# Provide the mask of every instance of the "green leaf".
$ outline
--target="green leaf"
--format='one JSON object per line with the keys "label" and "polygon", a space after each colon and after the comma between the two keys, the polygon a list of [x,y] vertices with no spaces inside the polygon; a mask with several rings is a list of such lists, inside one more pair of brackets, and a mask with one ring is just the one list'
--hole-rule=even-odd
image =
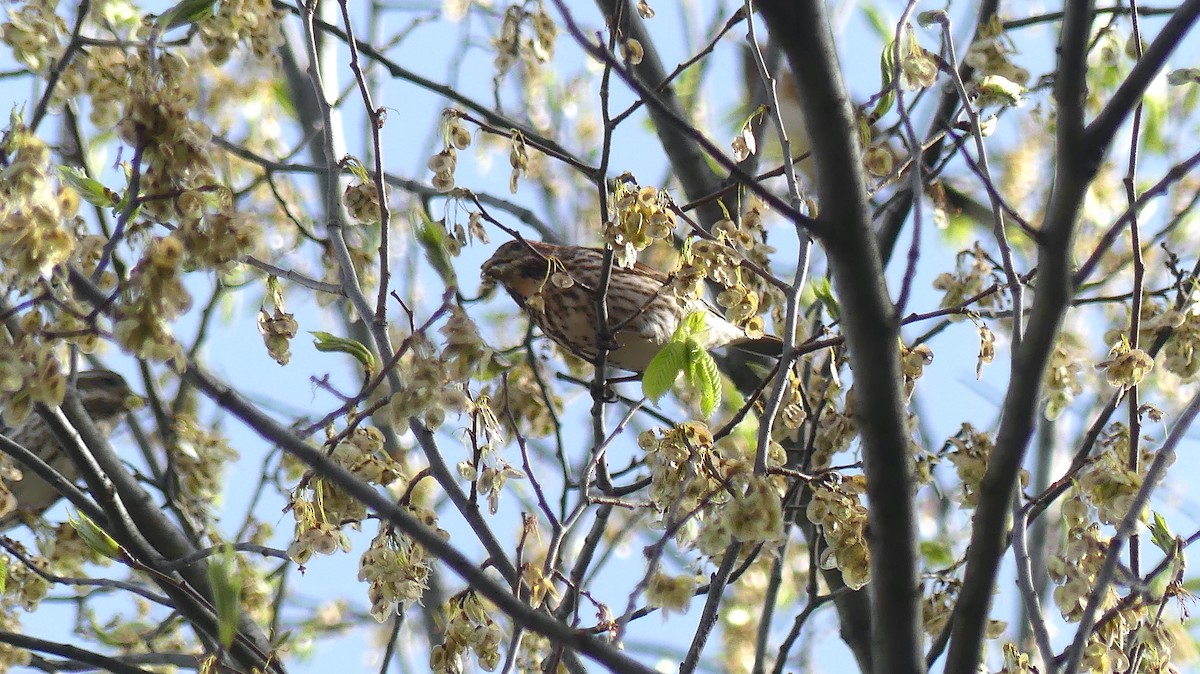
{"label": "green leaf", "polygon": [[5,556],[0,556],[0,595],[3,595],[6,591],[8,575],[8,558]]}
{"label": "green leaf", "polygon": [[457,281],[449,253],[445,244],[446,235],[444,229],[437,223],[431,220],[427,213],[422,209],[416,209],[415,217],[420,220],[420,225],[416,231],[418,242],[421,246],[430,264],[447,286],[457,287]]}
{"label": "green leaf", "polygon": [[1171,531],[1164,517],[1159,512],[1154,511],[1150,522],[1148,526],[1151,536],[1153,542],[1159,549],[1168,554],[1172,554],[1175,550],[1176,546],[1176,539],[1174,535]]}
{"label": "green leaf", "polygon": [[167,10],[157,17],[156,22],[160,29],[167,30],[201,21],[213,15],[214,5],[214,0],[182,0],[174,6]]}
{"label": "green leaf", "polygon": [[890,38],[886,43],[881,54],[880,63],[881,89],[884,93],[879,99],[875,107],[870,114],[870,119],[877,120],[890,111],[894,103],[894,91],[892,83],[895,72],[894,47],[895,41]]}
{"label": "green leaf", "polygon": [[88,177],[80,168],[61,165],[58,168],[62,180],[79,193],[81,197],[94,206],[106,208],[111,208],[121,200],[116,192],[112,191],[96,180]]}
{"label": "green leaf", "polygon": [[118,543],[86,515],[78,511],[69,516],[69,523],[89,548],[107,558],[119,561],[124,556]]}
{"label": "green leaf", "polygon": [[836,298],[833,293],[830,281],[828,277],[821,277],[812,282],[813,291],[816,298],[825,308],[830,317],[835,321],[840,319],[840,306]]}
{"label": "green leaf", "polygon": [[891,22],[893,25],[889,25],[889,20],[885,17],[880,9],[872,4],[865,4],[861,8],[869,23],[881,40],[887,40],[892,34],[894,23],[895,22]]}
{"label": "green leaf", "polygon": [[688,379],[691,385],[699,390],[701,398],[701,413],[704,418],[710,417],[720,403],[722,395],[720,373],[715,361],[699,342],[693,339],[686,342],[687,352]]}
{"label": "green leaf", "polygon": [[684,343],[672,341],[665,345],[655,356],[648,365],[643,375],[642,383],[643,393],[646,397],[656,402],[670,389],[687,364],[687,349]]}
{"label": "green leaf", "polygon": [[703,332],[705,328],[707,313],[706,311],[693,311],[687,315],[677,328],[672,338],[672,342],[683,342]]}
{"label": "green leaf", "polygon": [[218,639],[223,648],[229,649],[236,634],[240,615],[240,597],[242,586],[241,576],[237,573],[236,554],[232,546],[226,544],[221,551],[213,555],[208,564],[207,573],[212,588],[218,624]]}
{"label": "green leaf", "polygon": [[314,345],[317,350],[323,352],[337,352],[349,354],[361,363],[368,375],[374,372],[375,364],[374,356],[368,348],[361,343],[353,339],[338,337],[326,332],[312,331],[309,333],[315,337]]}
{"label": "green leaf", "polygon": [[920,551],[922,556],[930,567],[948,567],[954,563],[955,559],[948,544],[938,541],[924,541],[920,543]]}

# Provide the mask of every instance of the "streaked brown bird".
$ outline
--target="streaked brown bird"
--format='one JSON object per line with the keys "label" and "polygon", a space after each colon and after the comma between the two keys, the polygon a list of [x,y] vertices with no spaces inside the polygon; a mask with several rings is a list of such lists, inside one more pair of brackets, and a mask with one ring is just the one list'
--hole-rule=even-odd
{"label": "streaked brown bird", "polygon": [[[573,354],[590,362],[596,358],[596,334],[599,323],[596,306],[604,256],[600,249],[515,240],[504,243],[482,266],[482,275],[499,283],[550,339]],[[775,337],[752,337],[701,300],[680,301],[670,292],[668,275],[637,262],[632,268],[612,267],[607,295],[608,325],[614,334],[607,361],[611,366],[641,374],[661,348],[670,341],[680,321],[694,311],[706,311],[706,330],[701,339],[706,349],[743,345],[756,352],[779,354],[783,344]]]}
{"label": "streaked brown bird", "polygon": [[[131,410],[137,399],[122,376],[109,370],[92,370],[78,373],[76,391],[82,405],[91,417],[99,432],[106,436],[111,435],[125,413]],[[69,480],[75,480],[78,475],[75,465],[61,447],[56,437],[40,415],[32,413],[18,426],[2,432],[5,436],[32,452]],[[21,467],[23,475],[22,480],[6,483],[16,502],[16,510],[0,517],[0,530],[9,528],[23,516],[39,515],[60,499],[61,495],[47,482],[39,477],[31,470]]]}

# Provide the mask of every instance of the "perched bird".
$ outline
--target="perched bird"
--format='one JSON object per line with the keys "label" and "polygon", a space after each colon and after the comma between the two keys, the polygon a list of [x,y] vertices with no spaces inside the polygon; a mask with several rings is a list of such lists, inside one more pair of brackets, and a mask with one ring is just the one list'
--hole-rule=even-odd
{"label": "perched bird", "polygon": [[[596,356],[596,336],[599,323],[596,307],[604,254],[600,249],[515,240],[504,243],[482,266],[482,277],[498,282],[550,339],[578,357],[592,362]],[[607,363],[615,367],[641,374],[661,348],[670,341],[681,320],[695,311],[706,311],[705,331],[700,340],[707,349],[743,345],[756,352],[778,355],[783,346],[776,337],[752,337],[743,329],[731,323],[704,301],[697,299],[682,301],[676,298],[668,287],[669,276],[638,262],[632,268],[612,267],[606,299],[609,329],[613,332]]]}
{"label": "perched bird", "polygon": [[[134,407],[136,397],[120,374],[106,370],[92,370],[78,373],[76,391],[80,401],[101,434],[107,436],[111,434],[125,413]],[[67,479],[75,480],[78,474],[74,464],[61,447],[56,437],[40,415],[33,413],[14,428],[1,431],[3,435],[35,454]],[[23,478],[6,484],[15,498],[17,510],[0,517],[0,529],[5,529],[17,522],[20,515],[40,515],[62,497],[50,484],[28,469],[22,468]]]}

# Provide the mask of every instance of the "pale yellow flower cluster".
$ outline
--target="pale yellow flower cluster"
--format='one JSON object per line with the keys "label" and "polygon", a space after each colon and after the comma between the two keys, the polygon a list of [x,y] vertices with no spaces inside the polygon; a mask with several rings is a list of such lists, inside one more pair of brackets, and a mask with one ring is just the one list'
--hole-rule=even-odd
{"label": "pale yellow flower cluster", "polygon": [[954,466],[961,484],[959,500],[965,507],[973,508],[977,503],[981,482],[986,471],[989,457],[994,448],[994,441],[988,433],[976,430],[970,423],[963,423],[959,431],[946,442],[954,448],[947,454],[947,458]]}
{"label": "pale yellow flower cluster", "polygon": [[75,217],[79,202],[78,195],[72,190],[59,186],[51,179],[53,168],[49,147],[42,140],[31,134],[20,117],[13,113],[8,129],[0,143],[0,153],[8,158],[8,163],[0,171],[0,288],[25,290],[49,275],[59,265],[68,260],[75,248],[75,238],[65,224]]}
{"label": "pale yellow flower cluster", "polygon": [[213,514],[213,503],[219,500],[226,486],[225,479],[226,467],[237,460],[238,452],[231,447],[223,434],[216,429],[202,427],[195,417],[184,412],[179,412],[174,415],[169,452],[174,461],[174,475],[178,478],[174,500],[198,522],[210,521]]}
{"label": "pale yellow flower cluster", "polygon": [[867,522],[867,508],[862,504],[861,496],[865,491],[866,484],[864,476],[843,476],[836,473],[828,473],[820,479],[810,482],[812,497],[806,510],[806,518],[816,526],[823,537],[827,547],[823,548],[819,562],[821,569],[839,569],[847,587],[857,590],[865,586],[870,580],[870,553],[865,537]]}
{"label": "pale yellow flower cluster", "polygon": [[217,4],[213,15],[197,23],[201,40],[208,48],[208,56],[218,66],[226,62],[239,44],[245,42],[250,45],[251,51],[257,59],[277,63],[279,59],[280,48],[285,44],[282,29],[284,12],[274,7],[271,0],[224,0]]}
{"label": "pale yellow flower cluster", "polygon": [[381,526],[380,531],[360,559],[358,579],[369,583],[368,597],[371,604],[370,613],[377,621],[382,622],[402,611],[405,605],[418,602],[427,586],[431,565],[424,549],[410,539],[395,532],[391,527]]}
{"label": "pale yellow flower cluster", "polygon": [[455,186],[455,173],[457,165],[457,152],[467,148],[471,143],[471,135],[462,122],[458,112],[452,109],[447,109],[443,112],[442,121],[443,149],[429,159],[427,166],[434,174],[431,185],[440,192],[450,192]]}
{"label": "pale yellow flower cluster", "polygon": [[430,655],[430,669],[436,674],[459,674],[464,671],[463,659],[470,651],[474,651],[479,667],[486,671],[494,671],[500,661],[500,645],[503,635],[498,625],[490,617],[484,604],[472,590],[466,590],[448,601],[445,607],[445,637],[443,643],[434,646]]}
{"label": "pale yellow flower cluster", "polygon": [[674,230],[676,219],[668,194],[653,187],[642,187],[629,180],[618,179],[609,197],[610,222],[606,223],[602,239],[614,249],[616,265],[631,269],[637,261],[638,253],[656,241],[668,239]]}
{"label": "pale yellow flower cluster", "polygon": [[[288,549],[288,556],[299,564],[306,562],[314,553],[331,554],[339,550],[348,551],[351,545],[343,530],[344,525],[360,523],[367,515],[366,507],[336,484],[321,475],[313,473],[307,475],[304,491],[292,496],[291,508],[296,524],[292,543]],[[332,460],[368,484],[386,486],[398,481],[403,485],[407,479],[401,466],[384,452],[382,432],[373,427],[359,427],[335,447],[331,455]]]}
{"label": "pale yellow flower cluster", "polygon": [[[778,541],[783,534],[782,499],[776,483],[771,479],[753,474],[753,460],[731,445],[714,445],[713,436],[705,423],[691,421],[665,429],[661,428],[644,432],[638,436],[639,445],[646,453],[646,463],[651,471],[650,500],[665,526],[678,525],[677,542],[696,547],[704,555],[720,555],[732,542],[760,543]],[[781,451],[768,456],[768,466],[779,466],[784,458]]]}

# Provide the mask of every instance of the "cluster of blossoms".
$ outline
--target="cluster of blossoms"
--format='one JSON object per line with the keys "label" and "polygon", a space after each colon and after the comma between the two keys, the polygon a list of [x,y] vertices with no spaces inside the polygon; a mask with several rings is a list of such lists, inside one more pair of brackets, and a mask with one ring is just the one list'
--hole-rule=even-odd
{"label": "cluster of blossoms", "polygon": [[840,389],[838,384],[831,381],[823,388],[824,406],[818,418],[816,432],[813,442],[813,452],[809,462],[809,469],[816,470],[828,468],[831,464],[834,455],[848,449],[858,433],[857,423],[854,417],[854,390],[848,391],[845,396],[845,403],[839,410],[837,404],[837,395]]}
{"label": "cluster of blossoms", "polygon": [[520,179],[528,174],[530,170],[530,157],[524,135],[518,131],[514,131],[510,140],[509,164],[511,168],[509,185],[510,193],[517,194]]}
{"label": "cluster of blossoms", "polygon": [[[753,336],[762,335],[763,323],[760,313],[760,296],[761,284],[755,285],[747,282],[758,277],[753,274],[742,274],[742,268],[739,264],[733,271],[732,278],[735,282],[731,284],[724,284],[724,289],[717,296],[718,305],[723,308],[725,318],[732,323],[742,326]],[[715,224],[713,230],[719,241],[726,241],[729,246],[751,247],[755,240],[749,227],[741,226],[729,219],[724,219]]]}
{"label": "cluster of blossoms", "polygon": [[1200,307],[1193,306],[1190,310],[1182,314],[1181,319],[1163,349],[1163,365],[1164,369],[1188,381],[1194,379],[1200,370],[1200,313],[1196,313]]}
{"label": "cluster of blossoms", "polygon": [[553,659],[559,663],[553,674],[567,674],[569,670],[564,662],[564,658],[558,657],[558,647],[548,637],[532,632],[527,632],[520,641],[519,649],[515,661],[515,671],[519,674],[545,674],[550,660]]}
{"label": "cluster of blossoms", "polygon": [[963,59],[964,63],[973,68],[977,77],[1000,76],[1017,84],[1024,86],[1028,84],[1030,75],[1027,70],[1015,64],[1012,59],[1017,50],[998,15],[993,15],[985,25],[981,26]]}
{"label": "cluster of blossoms", "polygon": [[1131,347],[1127,340],[1123,338],[1111,348],[1107,358],[1096,365],[1096,369],[1101,369],[1105,371],[1106,380],[1109,385],[1119,387],[1123,391],[1139,384],[1146,375],[1153,369],[1154,361],[1143,349]]}
{"label": "cluster of blossoms", "polygon": [[682,613],[686,611],[702,579],[693,574],[685,574],[673,576],[662,572],[656,572],[650,577],[646,590],[646,596],[648,604],[662,609],[664,617],[668,616],[672,612]]}
{"label": "cluster of blossoms", "polygon": [[[6,583],[3,589],[3,604],[20,606],[24,611],[33,612],[48,593],[52,584],[24,563],[4,554],[0,559],[0,567],[6,568]],[[49,560],[44,557],[25,552],[24,556],[27,561],[43,573],[47,573],[50,568]]]}
{"label": "cluster of blossoms", "polygon": [[514,467],[501,457],[498,448],[504,443],[504,429],[492,410],[489,397],[480,396],[471,402],[467,411],[471,417],[471,422],[467,432],[474,444],[474,453],[471,459],[460,462],[457,466],[458,472],[462,478],[473,483],[478,493],[487,497],[490,511],[493,515],[498,511],[500,494],[509,479],[525,479],[524,473]]}
{"label": "cluster of blossoms", "polygon": [[[962,306],[967,300],[977,295],[987,288],[999,284],[1001,280],[978,241],[971,250],[961,251],[956,257],[956,267],[954,273],[944,272],[936,276],[932,287],[945,293],[940,304],[942,308],[954,308]],[[992,311],[1000,309],[1003,301],[1003,293],[994,292],[978,299],[975,306],[984,311]],[[971,261],[970,266],[966,266],[967,259]]]}
{"label": "cluster of blossoms", "polygon": [[[124,116],[116,126],[122,140],[139,151],[142,211],[150,220],[179,221],[175,233],[148,243],[117,308],[116,338],[139,357],[157,360],[182,359],[181,349],[172,338],[169,323],[190,307],[191,298],[181,283],[184,267],[227,270],[250,251],[258,238],[258,228],[250,217],[231,211],[231,193],[217,182],[208,148],[212,137],[207,125],[189,118],[199,96],[196,78],[183,57],[164,51],[153,57],[147,48],[127,58],[128,83]],[[149,221],[128,223],[130,237],[142,237]]]}
{"label": "cluster of blossoms", "polygon": [[671,286],[677,298],[698,297],[704,293],[704,280],[711,280],[723,288],[717,298],[718,304],[725,309],[724,313],[727,320],[740,326],[752,337],[763,335],[764,324],[761,314],[763,295],[754,274],[743,274],[742,265],[743,255],[729,245],[709,240],[698,240],[686,248],[681,267],[675,274]]}
{"label": "cluster of blossoms", "polygon": [[[768,211],[768,206],[755,196],[742,212],[736,230],[736,240],[732,244],[748,261],[752,262],[762,269],[770,269],[772,265],[770,257],[776,249],[766,243],[766,233],[765,216]],[[761,296],[760,304],[763,311],[771,311],[775,322],[782,325],[784,321],[784,296],[782,290],[756,273],[747,275],[742,281]]]}
{"label": "cluster of blossoms", "polygon": [[533,369],[527,363],[523,362],[507,370],[507,387],[498,384],[486,386],[480,396],[488,396],[495,401],[494,408],[506,411],[501,420],[507,428],[511,416],[524,436],[530,438],[546,437],[552,434],[555,428],[554,409],[562,409],[562,398],[549,389],[543,390]]}
{"label": "cluster of blossoms", "polygon": [[[218,184],[210,155],[211,131],[203,122],[192,119],[192,112],[199,100],[199,84],[195,74],[184,57],[169,51],[161,51],[155,57],[145,48],[127,58],[128,89],[124,97],[124,117],[117,123],[116,132],[129,147],[142,149],[141,191],[148,196],[143,207],[149,217],[170,221],[176,217],[178,208],[183,208],[185,214],[192,215],[199,209],[188,204],[208,204],[209,198],[203,194]],[[202,190],[198,194],[187,195],[190,190]]]}
{"label": "cluster of blossoms", "polygon": [[[298,564],[304,564],[314,553],[331,554],[339,549],[349,551],[349,541],[342,529],[345,524],[356,524],[366,517],[367,513],[364,505],[333,482],[317,474],[307,474],[303,491],[292,496],[290,506],[296,523],[293,542],[288,549],[288,556]],[[400,464],[386,455],[382,433],[374,427],[361,427],[337,444],[329,458],[367,484],[385,486],[398,482],[403,485],[407,479]]]}
{"label": "cluster of blossoms", "polygon": [[[202,207],[188,212],[182,209],[187,196],[198,194],[194,191],[183,194],[180,199],[180,209],[183,216],[174,235],[180,238],[188,255],[187,262],[189,267],[227,271],[253,250],[260,237],[260,232],[253,216],[232,210],[226,203],[220,210],[206,212]],[[226,193],[225,188],[220,188],[219,192]]]}
{"label": "cluster of blossoms", "polygon": [[[403,611],[404,606],[419,601],[427,585],[432,562],[422,547],[406,537],[398,534],[389,526],[381,525],[380,530],[360,559],[358,579],[369,583],[368,597],[371,604],[370,613],[380,623]],[[409,505],[410,511],[429,526],[436,529],[436,515],[424,508],[415,508]],[[443,538],[448,538],[448,533],[438,529]]]}
{"label": "cluster of blossoms", "polygon": [[470,145],[472,139],[470,133],[462,123],[458,112],[452,109],[445,109],[442,117],[443,149],[431,157],[426,166],[435,174],[432,180],[432,186],[440,192],[448,192],[455,187],[455,173],[457,162],[457,151],[465,149]]}
{"label": "cluster of blossoms", "polygon": [[[542,3],[537,3],[531,12],[525,4],[513,4],[507,8],[497,36],[490,41],[497,54],[494,61],[497,82],[519,61],[529,70],[530,75],[528,79],[537,79],[534,75],[541,71],[541,64],[549,62],[553,57],[554,49],[558,31],[553,19],[542,7]],[[532,29],[532,35],[525,28],[527,23]]]}
{"label": "cluster of blossoms", "polygon": [[1034,661],[1029,654],[1022,651],[1014,644],[1010,642],[1006,642],[1003,647],[1003,667],[997,674],[1038,674],[1039,670]]}
{"label": "cluster of blossoms", "polygon": [[177,237],[170,237],[153,239],[145,248],[142,258],[132,271],[123,292],[123,301],[119,307],[114,333],[120,343],[139,357],[154,360],[173,360],[181,368],[184,356],[181,348],[172,335],[169,323],[190,308],[192,300],[182,281],[184,253],[183,245]]}
{"label": "cluster of blossoms", "polygon": [[57,185],[51,178],[53,168],[49,147],[33,134],[15,113],[10,120],[10,125],[0,143],[0,220],[0,287],[22,290],[49,276],[55,267],[67,261],[74,250],[75,238],[65,224],[75,216],[79,203],[78,195],[72,190]]}
{"label": "cluster of blossoms", "polygon": [[[1185,314],[1160,298],[1144,292],[1140,304],[1138,341],[1140,346],[1146,346],[1154,342],[1159,333],[1165,330],[1173,330],[1184,324]],[[1103,333],[1105,343],[1114,344],[1124,339],[1128,341],[1130,320],[1126,316],[1124,321],[1115,321],[1115,327]]]}
{"label": "cluster of blossoms", "polygon": [[806,517],[821,533],[826,546],[821,553],[819,563],[822,569],[837,569],[841,572],[844,584],[855,590],[862,589],[870,580],[870,553],[865,537],[867,522],[867,510],[861,501],[861,496],[865,491],[865,479],[862,475],[845,476],[834,473],[827,473],[819,479],[810,482],[812,497],[806,509]]}
{"label": "cluster of blossoms", "polygon": [[[952,616],[961,588],[961,580],[938,573],[932,580],[930,589],[922,592],[922,628],[927,635],[934,637],[943,634]],[[1006,622],[988,619],[987,639],[997,639],[1006,629]]]}
{"label": "cluster of blossoms", "polygon": [[[1099,598],[1099,614],[1107,616],[1097,626],[1085,647],[1080,670],[1100,672],[1127,671],[1129,667],[1130,638],[1141,643],[1145,666],[1137,671],[1168,672],[1173,639],[1166,625],[1149,614],[1144,606],[1137,604],[1123,606],[1117,591],[1111,584]],[[1095,503],[1095,494],[1085,495],[1078,487],[1071,491],[1062,506],[1062,516],[1067,527],[1066,538],[1059,553],[1049,558],[1046,569],[1057,586],[1054,591],[1054,599],[1067,622],[1074,622],[1080,619],[1096,586],[1097,578],[1109,550],[1109,538],[1101,533],[1100,524],[1091,519],[1088,501]],[[1109,512],[1108,517],[1118,516],[1117,512]]]}
{"label": "cluster of blossoms", "polygon": [[1082,379],[1084,354],[1083,344],[1074,334],[1064,331],[1059,337],[1050,356],[1043,382],[1045,401],[1045,417],[1050,420],[1055,420],[1083,390]]}
{"label": "cluster of blossoms", "polygon": [[67,32],[66,22],[55,13],[56,0],[29,0],[19,9],[8,11],[8,20],[0,25],[0,40],[12,47],[14,57],[35,72],[44,74],[62,53],[61,39]]}
{"label": "cluster of blossoms", "polygon": [[[638,438],[639,445],[646,453],[646,463],[651,472],[650,500],[665,526],[678,526],[676,538],[680,544],[693,545],[705,555],[717,556],[734,541],[757,543],[776,541],[783,533],[782,499],[776,483],[767,477],[754,475],[752,457],[743,456],[734,442],[715,446],[712,433],[704,423],[692,421],[671,427],[643,432]],[[774,452],[766,458],[769,466],[781,466],[785,458],[779,445],[773,444]]]}
{"label": "cluster of blossoms", "polygon": [[[270,620],[273,612],[273,598],[276,594],[278,581],[269,567],[254,564],[252,558],[242,555],[234,555],[235,563],[234,573],[240,587],[239,601],[250,619],[262,624]],[[257,527],[246,542],[258,545],[265,545],[269,543],[269,537],[272,531],[269,527]]]}
{"label": "cluster of blossoms", "polygon": [[176,413],[174,418],[168,451],[174,459],[175,475],[178,479],[176,501],[197,521],[207,521],[212,517],[211,504],[221,496],[225,481],[223,477],[226,466],[238,459],[238,453],[228,443],[225,437],[216,430],[203,428],[193,416],[185,413]]}
{"label": "cluster of blossoms", "polygon": [[7,331],[0,331],[0,402],[0,421],[9,426],[14,426],[22,422],[31,412],[35,404],[40,403],[54,407],[62,403],[66,388],[66,381],[52,347],[36,337],[42,327],[41,313],[35,310],[26,313],[21,320],[22,335],[14,342]]}
{"label": "cluster of blossoms", "polygon": [[466,382],[476,375],[492,356],[492,349],[485,344],[476,325],[461,307],[456,306],[451,309],[449,318],[439,331],[446,339],[442,354],[442,358],[450,380]]}
{"label": "cluster of blossoms", "polygon": [[[1099,524],[1089,520],[1089,510],[1081,493],[1073,489],[1062,507],[1063,520],[1067,527],[1066,538],[1059,553],[1049,558],[1047,565],[1048,574],[1057,585],[1054,591],[1055,601],[1067,622],[1079,621],[1086,607],[1109,549],[1109,539],[1101,533]],[[1138,605],[1117,609],[1121,603],[1116,589],[1110,585],[1099,599],[1099,615],[1106,615],[1106,619],[1099,623],[1085,646],[1080,671],[1105,672],[1128,671],[1130,663],[1127,653],[1130,638],[1135,630],[1149,635],[1160,633],[1148,624],[1146,610]],[[1163,640],[1157,640],[1158,646],[1166,648],[1151,655],[1150,662],[1158,662],[1163,655],[1169,660],[1169,636]],[[1138,671],[1171,671],[1156,667]]]}
{"label": "cluster of blossoms", "polygon": [[[1111,525],[1118,525],[1130,511],[1134,499],[1142,484],[1145,473],[1154,457],[1152,452],[1144,446],[1140,454],[1137,472],[1129,466],[1130,445],[1128,428],[1123,423],[1114,423],[1108,427],[1099,442],[1100,450],[1092,460],[1079,471],[1076,484],[1081,496],[1096,510],[1099,521]],[[1138,515],[1144,521],[1148,513],[1144,511]]]}
{"label": "cluster of blossoms", "polygon": [[904,389],[906,400],[910,400],[917,380],[923,375],[924,367],[932,363],[934,356],[932,350],[927,344],[922,343],[910,348],[901,344],[900,349],[902,374],[904,381]]}
{"label": "cluster of blossoms", "polygon": [[457,674],[464,669],[463,657],[470,651],[474,652],[480,667],[486,671],[493,671],[500,662],[500,644],[503,635],[498,625],[489,617],[486,607],[473,591],[467,590],[450,599],[444,609],[446,620],[444,642],[433,647],[430,656],[431,671],[440,674]]}
{"label": "cluster of blossoms", "polygon": [[776,423],[772,429],[775,439],[780,440],[784,438],[796,438],[808,417],[802,387],[802,378],[800,372],[800,367],[797,363],[788,373],[788,385],[784,392],[776,419]]}
{"label": "cluster of blossoms", "polygon": [[22,468],[11,456],[5,454],[0,457],[0,518],[4,518],[17,510],[19,503],[8,484],[22,480],[24,475]]}
{"label": "cluster of blossoms", "polygon": [[430,429],[440,428],[448,412],[459,413],[469,408],[469,400],[461,385],[450,380],[448,368],[432,343],[423,335],[418,333],[413,335],[407,352],[399,360],[398,367],[401,374],[401,388],[393,392],[386,409],[390,413],[393,426],[398,429],[407,429],[411,418],[417,418]]}
{"label": "cluster of blossoms", "polygon": [[[0,568],[5,569],[5,582],[0,591],[0,630],[13,634],[23,634],[18,608],[28,611],[34,610],[49,590],[49,584],[30,570],[21,562],[9,555],[1,555],[0,560]],[[0,643],[0,670],[5,671],[30,665],[32,651],[5,643]],[[40,556],[29,560],[33,563],[44,567],[46,560]]]}
{"label": "cluster of blossoms", "polygon": [[629,180],[619,178],[609,196],[609,208],[611,219],[604,227],[603,240],[614,249],[616,265],[631,269],[637,260],[638,253],[650,246],[653,242],[669,238],[674,230],[676,219],[669,196],[664,192],[652,187],[641,187]]}
{"label": "cluster of blossoms", "polygon": [[381,201],[376,183],[368,179],[347,184],[342,197],[343,204],[352,218],[361,223],[381,223]]}
{"label": "cluster of blossoms", "polygon": [[947,440],[946,445],[954,447],[947,454],[947,458],[954,466],[961,484],[959,500],[965,507],[976,507],[978,498],[980,485],[986,469],[990,455],[994,448],[994,442],[988,433],[978,431],[969,423],[963,423],[959,431]]}
{"label": "cluster of blossoms", "polygon": [[[364,292],[368,292],[375,287],[378,281],[377,272],[377,253],[379,234],[379,227],[355,227],[342,230],[354,275]],[[333,246],[324,246],[321,257],[321,267],[324,272],[322,281],[335,285],[341,285],[343,281],[343,266]],[[327,306],[335,301],[337,295],[329,293],[318,293],[317,298],[318,306]]]}
{"label": "cluster of blossoms", "polygon": [[290,360],[290,341],[297,334],[299,326],[292,313],[287,312],[281,285],[275,276],[269,276],[267,280],[268,294],[273,311],[269,314],[264,307],[260,307],[257,323],[269,355],[280,365],[286,365]]}
{"label": "cluster of blossoms", "polygon": [[274,7],[270,0],[226,0],[218,4],[211,16],[197,23],[201,40],[208,49],[208,57],[217,65],[224,64],[240,42],[248,42],[255,57],[261,61],[279,62],[279,49],[285,44],[282,29],[284,13]]}

